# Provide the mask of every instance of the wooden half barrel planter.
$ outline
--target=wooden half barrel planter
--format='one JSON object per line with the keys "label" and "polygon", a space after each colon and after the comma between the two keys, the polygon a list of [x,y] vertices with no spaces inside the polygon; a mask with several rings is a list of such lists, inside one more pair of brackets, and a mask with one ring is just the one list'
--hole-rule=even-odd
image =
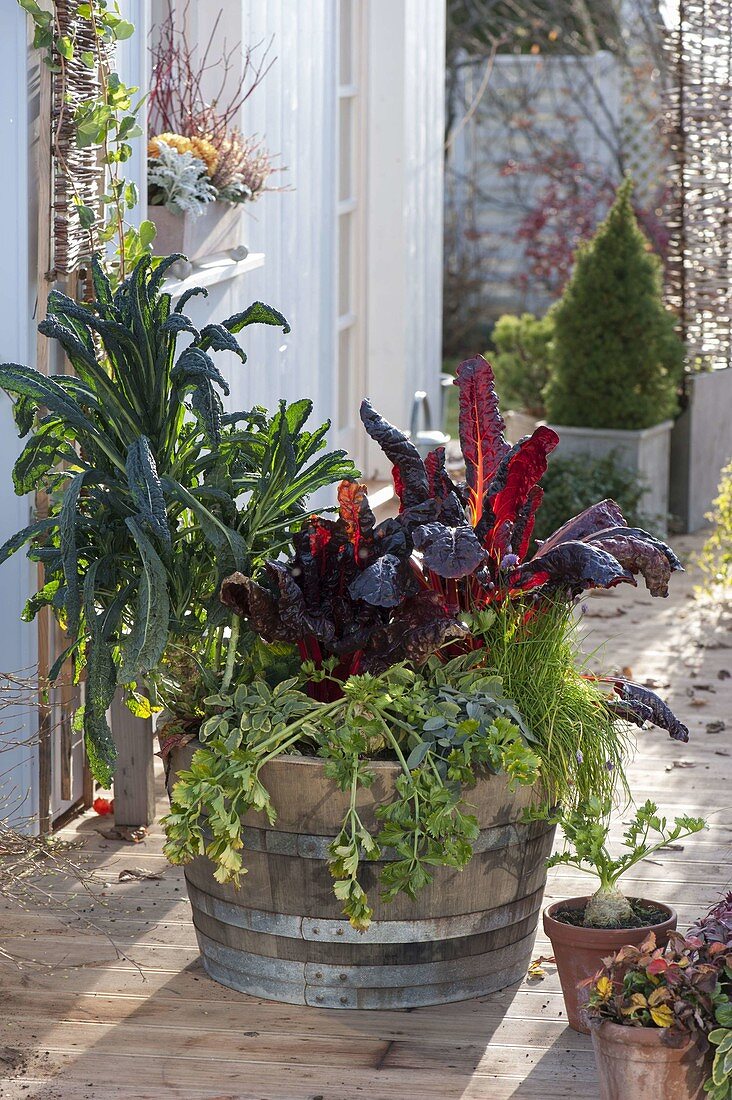
{"label": "wooden half barrel planter", "polygon": [[[285,755],[268,763],[260,774],[278,814],[273,828],[261,813],[250,812],[243,818],[246,873],[239,889],[215,881],[212,861],[200,856],[184,869],[204,969],[216,981],[247,994],[283,1002],[333,1008],[391,1009],[416,1007],[472,998],[499,990],[522,978],[530,962],[546,877],[545,861],[551,850],[554,829],[545,822],[522,823],[521,817],[535,792],[525,787],[511,793],[506,777],[486,775],[466,794],[481,827],[472,860],[462,872],[437,866],[433,881],[414,902],[402,894],[386,906],[379,898],[379,861],[363,864],[362,881],[374,910],[374,920],[365,934],[355,931],[341,912],[328,868],[328,846],[339,832],[349,799],[325,774],[322,760]],[[391,799],[400,766],[389,762],[373,762],[376,780],[371,789],[359,791],[358,811],[367,829],[378,832],[375,805]],[[190,763],[196,741],[172,752],[169,782]]]}

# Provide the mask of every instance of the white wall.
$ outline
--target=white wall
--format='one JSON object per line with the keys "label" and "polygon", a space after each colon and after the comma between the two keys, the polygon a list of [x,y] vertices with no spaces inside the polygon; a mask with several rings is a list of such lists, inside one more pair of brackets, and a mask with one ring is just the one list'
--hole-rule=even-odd
{"label": "white wall", "polygon": [[[367,220],[367,365],[368,395],[384,416],[403,427],[408,425],[414,391],[421,388],[429,391],[433,410],[437,413],[441,354],[442,288],[441,272],[442,240],[445,13],[444,0],[368,0],[369,50]],[[379,451],[371,449],[369,472],[384,477],[390,472]]]}
{"label": "white wall", "polygon": [[[242,212],[249,251],[266,253],[264,268],[210,290],[208,299],[189,304],[193,319],[222,318],[259,298],[283,311],[293,329],[287,337],[267,329],[249,329],[243,341],[251,360],[244,368],[231,365],[232,401],[242,408],[258,402],[271,408],[279,398],[312,397],[318,421],[329,416],[335,423],[337,410],[336,315],[337,0],[242,0],[240,32],[237,7],[224,5],[225,32],[230,46],[237,36],[248,45],[274,38],[275,66],[243,108],[243,131],[258,134],[287,170],[275,178],[286,190],[268,194]],[[445,0],[362,0],[366,68],[364,85],[365,165],[360,191],[365,213],[363,254],[358,258],[363,289],[363,362],[359,384],[388,417],[407,427],[414,390],[428,388],[436,412],[441,352],[442,184]],[[200,0],[195,9],[199,39],[209,34],[221,0]],[[372,450],[365,473],[389,474]],[[358,451],[362,438],[356,434],[351,445]]]}
{"label": "white wall", "polygon": [[[247,45],[274,37],[275,66],[243,109],[243,130],[258,134],[288,170],[273,177],[286,191],[268,194],[243,210],[244,238],[251,252],[265,252],[265,267],[209,290],[209,299],[192,301],[188,307],[194,319],[222,319],[259,298],[283,312],[293,328],[290,336],[265,326],[248,329],[241,340],[250,359],[244,368],[234,360],[229,365],[233,405],[243,409],[257,403],[273,408],[281,396],[291,400],[307,395],[314,401],[319,421],[332,414],[334,407],[335,363],[335,173],[333,152],[335,105],[335,6],[331,0],[242,0],[240,28],[225,6],[229,44],[235,34]],[[202,0],[196,8],[201,36],[211,27],[220,0]]]}
{"label": "white wall", "polygon": [[[34,190],[29,184],[29,117],[38,104],[29,102],[26,74],[26,16],[16,3],[0,4],[0,147],[4,152],[6,169],[0,176],[0,239],[3,243],[3,262],[0,266],[0,361],[33,363],[35,347],[31,317],[35,294],[33,266],[28,254],[35,255],[35,233],[31,231],[33,213],[28,201]],[[28,818],[37,814],[37,762],[35,746],[8,747],[35,734],[35,715],[26,708],[14,714],[0,712],[0,818]],[[0,634],[0,674],[31,670],[36,661],[36,627],[20,623],[20,614],[31,587],[32,567],[22,551],[0,567],[0,607],[3,613]],[[14,496],[9,470],[22,445],[12,420],[9,398],[0,392],[0,543],[30,521],[31,498]]]}

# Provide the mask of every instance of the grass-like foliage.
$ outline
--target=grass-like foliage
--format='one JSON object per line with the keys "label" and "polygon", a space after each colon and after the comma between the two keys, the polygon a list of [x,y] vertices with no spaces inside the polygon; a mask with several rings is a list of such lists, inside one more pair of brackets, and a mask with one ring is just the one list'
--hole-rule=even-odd
{"label": "grass-like foliage", "polygon": [[556,598],[547,602],[538,612],[528,601],[508,602],[468,617],[472,634],[483,641],[490,666],[501,679],[509,696],[520,701],[521,714],[536,739],[534,747],[540,758],[542,778],[549,802],[576,805],[592,796],[609,797],[624,780],[624,761],[630,748],[627,730],[607,708],[608,692],[584,671],[585,661],[579,650],[578,625],[572,608]]}

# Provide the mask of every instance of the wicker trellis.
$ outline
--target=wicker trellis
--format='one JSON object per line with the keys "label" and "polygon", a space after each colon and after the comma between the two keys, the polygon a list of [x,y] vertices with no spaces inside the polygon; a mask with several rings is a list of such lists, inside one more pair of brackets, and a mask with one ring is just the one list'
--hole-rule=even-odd
{"label": "wicker trellis", "polygon": [[83,54],[97,55],[98,45],[89,19],[77,16],[78,0],[54,0],[58,34],[65,36],[74,43],[73,58],[61,62],[59,71],[53,73],[51,84],[51,143],[53,182],[52,186],[51,251],[52,271],[56,277],[65,277],[76,271],[90,251],[90,231],[82,229],[75,206],[76,201],[98,211],[104,176],[104,168],[100,161],[98,147],[78,148],[74,109],[82,101],[99,97],[101,89],[97,66],[90,68],[82,61]]}
{"label": "wicker trellis", "polygon": [[673,202],[669,272],[669,302],[678,311],[691,369],[730,366],[732,359],[732,5],[729,0],[680,0],[678,25],[670,40],[674,73],[669,93],[669,119],[675,156],[672,168]]}

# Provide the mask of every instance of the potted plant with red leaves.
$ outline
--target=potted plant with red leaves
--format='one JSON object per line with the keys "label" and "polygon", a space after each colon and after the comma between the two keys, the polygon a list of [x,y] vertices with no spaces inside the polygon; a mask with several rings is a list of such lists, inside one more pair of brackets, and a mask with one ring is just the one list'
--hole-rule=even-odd
{"label": "potted plant with red leaves", "polygon": [[726,899],[701,921],[684,937],[673,931],[664,947],[658,947],[652,932],[640,946],[623,946],[588,983],[593,1043],[600,1082],[600,1100],[657,1100],[697,1100],[706,1094],[717,1100],[726,1100],[732,1093],[732,1007],[729,996],[732,986],[732,941],[729,937],[730,898]]}
{"label": "potted plant with red leaves", "polygon": [[548,456],[558,439],[546,426],[512,447],[506,443],[490,365],[480,356],[459,366],[460,434],[466,466],[465,484],[452,483],[440,447],[423,460],[410,440],[363,401],[361,421],[392,462],[401,512],[377,525],[363,487],[352,480],[341,483],[337,518],[312,516],[294,536],[290,560],[269,560],[257,574],[233,573],[222,585],[221,598],[241,620],[239,648],[250,655],[230,667],[195,743],[174,750],[166,852],[185,865],[205,965],[212,976],[250,993],[322,1005],[380,1007],[426,1004],[488,992],[514,981],[529,961],[555,823],[524,816],[537,803],[576,805],[593,793],[608,798],[622,779],[628,722],[654,721],[682,741],[689,732],[654,694],[622,679],[603,681],[582,674],[574,642],[574,602],[588,588],[631,583],[642,573],[652,595],[665,595],[670,574],[681,565],[670,549],[644,532],[626,526],[617,504],[605,500],[567,523],[532,554],[531,535]]}
{"label": "potted plant with red leaves", "polygon": [[679,815],[671,826],[650,800],[638,808],[623,835],[623,851],[614,858],[607,847],[612,807],[610,799],[590,797],[587,802],[573,809],[564,809],[549,817],[560,827],[565,839],[565,849],[552,855],[548,861],[549,868],[559,865],[570,866],[597,879],[598,887],[591,896],[575,897],[550,905],[543,913],[544,930],[551,942],[567,1010],[568,1023],[574,1030],[589,1033],[587,1010],[588,989],[585,980],[594,974],[604,957],[626,944],[640,945],[651,930],[661,946],[676,927],[676,913],[671,907],[653,900],[626,897],[618,887],[619,880],[639,863],[664,846],[685,838],[706,827],[703,819]]}

